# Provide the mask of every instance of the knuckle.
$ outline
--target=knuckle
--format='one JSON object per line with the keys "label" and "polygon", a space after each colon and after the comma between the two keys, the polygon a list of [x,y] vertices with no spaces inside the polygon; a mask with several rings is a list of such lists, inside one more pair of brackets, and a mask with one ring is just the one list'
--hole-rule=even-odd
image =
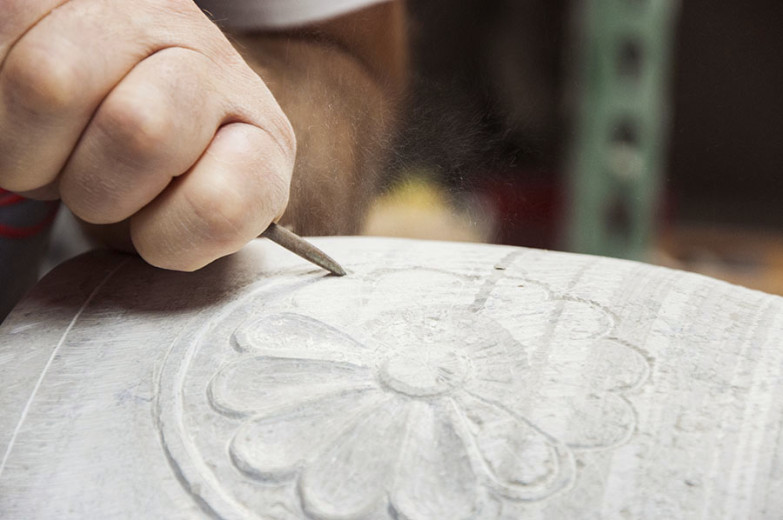
{"label": "knuckle", "polygon": [[164,251],[148,245],[151,240],[142,233],[136,233],[133,238],[134,246],[137,252],[148,264],[162,269],[178,271],[191,272],[203,267],[202,263],[196,263],[190,258],[186,258],[182,256],[168,254]]}
{"label": "knuckle", "polygon": [[282,173],[270,173],[264,180],[264,187],[267,195],[266,199],[270,207],[269,215],[281,215],[288,203],[290,195],[290,178]]}
{"label": "knuckle", "polygon": [[198,7],[197,3],[192,0],[147,0],[147,3],[151,5],[153,12],[164,16],[169,23],[173,22],[184,25],[191,31],[195,41],[200,43],[199,47],[205,44],[205,39],[209,40],[222,39],[222,32],[212,23],[207,15]]}
{"label": "knuckle", "polygon": [[104,190],[96,190],[94,186],[82,187],[87,184],[83,182],[82,186],[70,184],[69,185],[61,184],[60,195],[63,202],[75,216],[89,224],[99,225],[116,223],[122,221],[122,216],[116,213],[117,199],[111,196],[111,192]]}
{"label": "knuckle", "polygon": [[188,198],[192,213],[196,218],[197,233],[210,243],[228,248],[237,248],[244,244],[245,240],[253,237],[250,228],[253,222],[252,215],[255,213],[248,197],[244,196],[239,189],[224,183],[212,182],[210,183],[201,183],[190,191]]}
{"label": "knuckle", "polygon": [[192,0],[154,0],[155,8],[159,9],[163,9],[168,12],[178,14],[189,15],[195,13],[201,14],[200,12]]}
{"label": "knuckle", "polygon": [[29,44],[13,50],[7,58],[3,71],[3,90],[13,103],[33,113],[53,113],[62,112],[77,103],[83,91],[85,74],[79,63],[52,46]]}
{"label": "knuckle", "polygon": [[125,215],[119,213],[122,209],[121,194],[117,193],[107,181],[94,169],[86,170],[66,170],[59,177],[59,194],[62,201],[75,216],[90,224],[109,224],[121,221]]}
{"label": "knuckle", "polygon": [[61,190],[61,199],[63,203],[73,214],[81,220],[87,223],[96,225],[108,223],[103,221],[97,211],[94,210],[90,204],[86,204],[76,195],[72,195],[70,190]]}
{"label": "knuckle", "polygon": [[273,118],[272,124],[273,128],[271,135],[286,158],[292,163],[296,155],[297,147],[297,140],[294,132],[293,127],[287,117],[280,111],[277,117]]}
{"label": "knuckle", "polygon": [[119,213],[123,206],[120,199],[121,195],[106,176],[102,175],[98,169],[90,165],[85,165],[80,168],[67,167],[59,176],[59,190],[60,198],[73,214],[89,224],[107,224],[119,222],[125,216]]}
{"label": "knuckle", "polygon": [[161,237],[157,236],[151,228],[137,225],[137,223],[131,218],[130,229],[131,241],[136,252],[148,263],[153,266],[164,269],[182,271],[193,271],[196,267],[191,267],[190,263],[182,255],[164,248],[160,247]]}
{"label": "knuckle", "polygon": [[37,189],[42,187],[42,183],[30,180],[24,175],[24,171],[18,168],[13,167],[13,165],[5,164],[0,158],[0,188],[12,192],[25,192]]}
{"label": "knuckle", "polygon": [[166,108],[152,96],[144,97],[124,94],[110,96],[106,101],[97,123],[102,133],[108,136],[113,145],[132,161],[142,161],[161,154],[165,152],[165,148],[175,129],[174,121]]}

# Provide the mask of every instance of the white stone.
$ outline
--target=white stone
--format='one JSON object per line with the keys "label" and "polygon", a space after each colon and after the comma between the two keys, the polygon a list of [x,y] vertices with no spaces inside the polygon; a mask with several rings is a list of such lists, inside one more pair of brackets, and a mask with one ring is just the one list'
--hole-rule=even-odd
{"label": "white stone", "polygon": [[0,329],[0,518],[258,518],[369,519],[780,518],[783,510],[783,299],[698,276],[632,262],[509,247],[364,238],[325,238],[314,241],[349,270],[347,277],[335,278],[262,239],[197,274],[156,271],[135,258],[107,253],[86,255],[53,271],[15,310]]}

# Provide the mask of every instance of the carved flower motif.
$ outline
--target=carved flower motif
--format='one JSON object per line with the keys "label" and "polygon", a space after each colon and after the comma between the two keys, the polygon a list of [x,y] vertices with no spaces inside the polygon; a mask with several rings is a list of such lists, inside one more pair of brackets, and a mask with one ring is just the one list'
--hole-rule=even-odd
{"label": "carved flower motif", "polygon": [[[575,477],[574,451],[615,447],[629,438],[635,427],[635,412],[622,393],[643,384],[649,369],[646,359],[631,346],[611,336],[615,321],[609,312],[592,302],[554,294],[541,284],[507,273],[484,282],[472,277],[420,270],[387,272],[368,279],[328,279],[296,292],[292,297],[240,326],[231,340],[241,357],[219,369],[209,385],[209,397],[214,409],[243,421],[228,445],[231,460],[239,470],[257,480],[273,482],[296,481],[303,510],[312,517],[334,519],[385,516],[387,510],[394,518],[463,518],[495,516],[491,511],[507,501],[537,501],[567,487]],[[346,294],[357,298],[344,305]],[[296,312],[306,307],[308,316]]]}

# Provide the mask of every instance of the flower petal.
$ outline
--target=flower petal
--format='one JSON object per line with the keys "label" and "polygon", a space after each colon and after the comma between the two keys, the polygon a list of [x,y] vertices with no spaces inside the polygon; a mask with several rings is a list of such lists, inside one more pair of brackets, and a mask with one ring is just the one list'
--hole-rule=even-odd
{"label": "flower petal", "polygon": [[394,312],[378,314],[377,318],[367,323],[367,342],[376,346],[378,355],[403,355],[412,358],[426,357],[428,352],[449,352],[457,356],[475,359],[477,365],[508,364],[511,358],[523,364],[527,361],[524,349],[514,337],[496,321],[465,306],[446,305],[417,306]]}
{"label": "flower petal", "polygon": [[428,304],[436,305],[441,304],[458,306],[463,305],[469,305],[473,300],[479,285],[476,280],[466,276],[442,270],[426,268],[391,270],[379,276],[375,284],[374,293],[383,303],[384,310],[389,311],[410,308],[412,303],[421,301],[424,296],[428,299]]}
{"label": "flower petal", "polygon": [[489,311],[496,316],[504,316],[511,312],[515,315],[537,312],[541,304],[552,299],[552,294],[543,284],[517,276],[510,275],[496,281],[490,292],[487,296],[483,308]]}
{"label": "flower petal", "polygon": [[264,356],[256,356],[237,359],[221,368],[208,384],[208,397],[213,408],[226,415],[240,416],[262,414],[267,414],[281,406],[310,401],[331,394],[338,394],[353,390],[367,389],[375,386],[371,370],[367,367],[347,363],[307,359],[279,358]]}
{"label": "flower petal", "polygon": [[421,302],[424,297],[433,305],[444,304],[451,305],[470,304],[478,287],[478,283],[474,278],[436,269],[420,268],[412,269],[374,270],[371,277],[363,278],[353,275],[351,279],[343,278],[337,279],[327,278],[298,290],[291,299],[292,308],[306,308],[308,314],[336,326],[355,326],[371,319],[381,312],[395,312],[399,310],[410,309],[413,302]]}
{"label": "flower petal", "polygon": [[627,391],[638,387],[644,383],[649,375],[650,367],[647,358],[630,345],[615,339],[603,339],[588,345],[575,348],[566,347],[558,349],[550,355],[548,366],[542,371],[547,385],[558,385],[581,386],[587,390]]}
{"label": "flower petal", "polygon": [[472,433],[477,448],[488,474],[488,484],[505,497],[522,500],[540,500],[565,488],[574,478],[574,463],[571,453],[564,445],[503,408],[500,404],[488,402],[464,393],[459,399],[465,422]]}
{"label": "flower petal", "polygon": [[[615,320],[610,312],[594,302],[561,296],[549,298],[544,300],[532,298],[528,300],[521,291],[516,299],[510,297],[506,300],[501,300],[502,304],[490,298],[485,307],[490,310],[494,318],[505,327],[517,340],[531,346],[592,341],[609,334],[614,326]],[[529,290],[533,295],[539,294],[540,290],[534,287]]]}
{"label": "flower petal", "polygon": [[538,308],[538,312],[525,315],[516,323],[517,329],[522,331],[525,338],[532,338],[543,339],[552,344],[560,342],[588,341],[596,339],[609,333],[614,325],[614,321],[610,313],[601,307],[591,303],[564,298],[555,298],[550,301],[542,303]]}
{"label": "flower petal", "polygon": [[[353,275],[344,277],[325,277],[294,292],[288,302],[288,306],[294,309],[303,309],[306,314],[318,320],[338,326],[350,325],[352,321],[360,317],[365,310],[366,296],[369,290],[367,282],[358,276]],[[350,308],[350,312],[345,311]]]}
{"label": "flower petal", "polygon": [[356,341],[350,336],[331,326],[310,317],[294,313],[280,313],[265,316],[245,322],[236,329],[231,340],[237,351],[257,353],[280,357],[323,359],[360,362],[367,354],[367,347]]}
{"label": "flower petal", "polygon": [[345,431],[302,472],[299,488],[304,509],[311,516],[324,519],[345,519],[364,518],[383,505],[383,501],[390,476],[394,470],[404,429],[407,408],[404,402],[395,398],[391,398],[367,413],[356,418],[350,428]]}
{"label": "flower petal", "polygon": [[413,409],[409,419],[409,428],[391,498],[392,506],[400,518],[411,520],[439,518],[454,520],[470,518],[480,510],[478,480],[473,470],[463,437],[455,428],[453,415],[441,405],[436,405],[447,401],[435,401],[428,403],[420,401],[411,401]]}
{"label": "flower petal", "polygon": [[534,425],[572,448],[579,449],[604,449],[613,447],[623,443],[632,435],[636,425],[636,416],[634,410],[628,401],[614,393],[603,391],[593,391],[582,386],[560,385],[541,388],[529,403],[534,403],[524,414]]}
{"label": "flower petal", "polygon": [[305,406],[291,407],[272,415],[262,415],[254,417],[243,424],[231,440],[229,451],[233,463],[242,472],[257,479],[271,481],[281,481],[292,477],[309,454],[333,439],[353,417],[377,406],[385,397],[381,392],[375,391],[349,392],[339,396],[332,396],[309,403]]}

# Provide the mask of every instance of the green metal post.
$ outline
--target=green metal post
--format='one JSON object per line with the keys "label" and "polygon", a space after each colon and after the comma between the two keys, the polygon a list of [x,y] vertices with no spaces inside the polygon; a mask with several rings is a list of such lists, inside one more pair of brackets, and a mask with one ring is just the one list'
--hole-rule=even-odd
{"label": "green metal post", "polygon": [[580,252],[627,258],[641,259],[649,248],[653,236],[655,217],[658,211],[664,165],[669,101],[667,92],[677,0],[585,0],[579,66],[580,102],[570,166],[570,213],[568,217],[568,249]]}

